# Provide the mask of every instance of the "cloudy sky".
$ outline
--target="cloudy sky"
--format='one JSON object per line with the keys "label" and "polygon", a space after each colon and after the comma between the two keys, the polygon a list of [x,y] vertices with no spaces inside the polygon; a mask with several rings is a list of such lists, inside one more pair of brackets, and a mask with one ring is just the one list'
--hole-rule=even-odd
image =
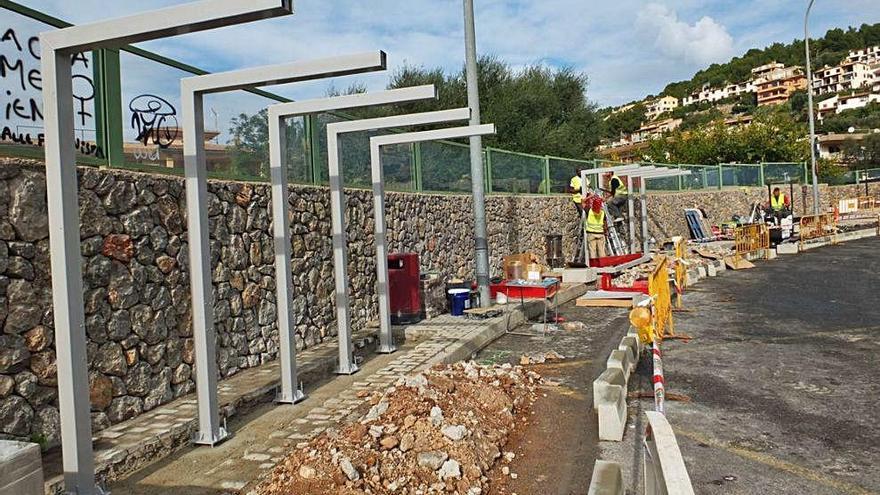
{"label": "cloudy sky", "polygon": [[[802,36],[803,11],[808,0],[475,0],[479,52],[495,54],[514,66],[540,63],[557,66],[567,65],[587,73],[591,81],[587,96],[601,105],[616,105],[660,91],[668,82],[688,78],[697,70],[713,62],[722,62],[749,49]],[[379,49],[387,51],[393,68],[405,63],[455,70],[463,63],[463,42],[461,0],[295,0],[296,15],[257,23],[147,43],[143,47],[212,71]],[[185,0],[17,0],[76,24],[181,3]],[[810,25],[818,35],[833,27],[880,22],[880,0],[817,0]],[[150,84],[173,87],[180,74],[132,59],[124,61],[126,91],[133,96]],[[328,84],[324,82],[276,89],[280,93],[297,99],[323,94]],[[386,73],[334,81],[336,87],[346,87],[355,79],[373,90],[385,86]],[[216,103],[228,113],[229,104]]]}

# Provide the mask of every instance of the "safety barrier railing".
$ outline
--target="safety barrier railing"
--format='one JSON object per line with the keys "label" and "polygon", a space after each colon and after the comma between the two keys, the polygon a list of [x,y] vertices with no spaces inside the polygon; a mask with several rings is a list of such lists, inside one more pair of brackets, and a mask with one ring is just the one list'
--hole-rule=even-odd
{"label": "safety barrier railing", "polygon": [[676,307],[681,308],[683,303],[682,302],[683,294],[686,288],[687,282],[687,260],[685,259],[686,247],[686,242],[683,238],[679,238],[675,244],[675,258],[676,256],[675,271],[676,301]]}
{"label": "safety barrier railing", "polygon": [[752,224],[735,228],[735,260],[738,265],[741,259],[746,258],[750,255],[758,255],[764,257],[765,259],[769,258],[770,241],[769,240],[769,227],[765,224]]}
{"label": "safety barrier railing", "polygon": [[656,267],[648,277],[649,295],[653,301],[653,318],[654,336],[656,340],[661,340],[668,335],[674,335],[674,330],[671,303],[671,295],[669,283],[669,259],[665,256],[658,256]]}
{"label": "safety barrier railing", "polygon": [[802,249],[807,242],[827,239],[833,242],[837,231],[837,219],[835,214],[830,214],[814,215],[801,217],[799,228],[799,244]]}

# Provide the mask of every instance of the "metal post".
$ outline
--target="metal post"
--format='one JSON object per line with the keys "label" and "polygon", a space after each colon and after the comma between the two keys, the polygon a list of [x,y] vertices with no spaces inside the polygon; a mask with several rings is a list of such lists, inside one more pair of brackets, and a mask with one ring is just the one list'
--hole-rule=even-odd
{"label": "metal post", "polygon": [[[476,277],[479,293],[481,307],[491,306],[489,284],[489,260],[487,234],[487,225],[483,184],[482,145],[481,135],[470,136],[470,148],[475,234],[475,259]],[[471,126],[477,126],[481,123],[478,78],[478,71],[473,0],[463,0],[464,14],[467,92],[468,96],[468,105],[471,109]]]}
{"label": "metal post", "polygon": [[[384,176],[381,159],[381,150],[382,146],[421,142],[442,139],[449,139],[496,133],[494,125],[485,125],[451,128],[374,137],[370,139],[371,157],[371,173],[373,188],[373,197],[375,220],[376,267],[377,273],[380,327],[380,347],[378,352],[386,353],[395,352],[390,321],[390,314],[385,212],[384,205]],[[465,120],[448,117],[445,121],[456,120]]]}
{"label": "metal post", "polygon": [[545,156],[543,160],[543,183],[545,184],[544,191],[538,191],[539,194],[545,194],[549,195],[551,190],[550,177],[550,160],[549,156]]}
{"label": "metal post", "polygon": [[343,221],[346,204],[343,189],[343,182],[339,165],[338,142],[338,135],[328,131],[327,146],[329,173],[332,241],[335,287],[335,296],[337,316],[337,335],[339,342],[339,361],[336,373],[350,375],[360,370],[353,358],[353,347],[351,339],[350,314],[350,305],[348,295],[348,280],[347,271],[348,261],[345,246],[347,237]]}
{"label": "metal post", "polygon": [[811,168],[813,175],[812,181],[813,189],[813,210],[815,215],[820,214],[820,209],[819,204],[820,200],[819,196],[818,175],[816,156],[816,148],[815,123],[813,101],[813,81],[811,65],[809,38],[809,15],[815,0],[810,0],[805,15],[804,21],[806,62],[808,89],[807,87],[809,115],[810,145],[810,152]]}
{"label": "metal post", "polygon": [[290,254],[290,245],[288,172],[286,156],[287,133],[283,130],[283,118],[273,115],[269,115],[269,137],[271,192],[271,201],[275,258],[277,321],[279,337],[281,372],[281,388],[276,398],[276,402],[294,404],[306,397],[298,385],[296,358],[294,312],[292,307],[293,295]]}
{"label": "metal post", "polygon": [[371,165],[374,219],[374,239],[376,255],[376,263],[377,283],[380,329],[380,344],[377,353],[394,353],[398,348],[394,345],[391,325],[391,319],[388,275],[388,255],[385,220],[384,183],[384,177],[381,158],[381,151],[379,147],[371,146]]}
{"label": "metal post", "polygon": [[188,90],[183,82],[181,97],[183,127],[190,132],[185,138],[183,143],[187,213],[187,237],[189,248],[189,269],[191,291],[196,380],[199,416],[199,430],[192,439],[195,444],[214,445],[228,437],[228,433],[219,423],[217,388],[216,339],[213,314],[213,299],[207,209],[207,175],[204,146],[203,94]]}
{"label": "metal post", "polygon": [[43,79],[44,123],[48,214],[50,221],[50,239],[53,304],[61,434],[65,488],[68,493],[89,495],[101,492],[95,485],[94,466],[91,438],[91,427],[84,313],[82,274],[80,259],[80,226],[75,155],[71,60],[70,54],[43,51],[41,71]]}
{"label": "metal post", "polygon": [[205,2],[181,5],[126,17],[48,31],[40,35],[44,104],[46,172],[55,330],[65,491],[79,495],[91,495],[104,492],[95,485],[89,405],[79,229],[78,189],[74,148],[74,124],[72,103],[71,54],[80,52],[121,47],[129,44],[290,14],[292,7],[290,0],[218,0],[210,2],[210,9]]}
{"label": "metal post", "polygon": [[628,215],[628,229],[630,249],[630,253],[634,254],[637,248],[634,231],[635,227],[634,212],[634,193],[632,176],[627,175],[627,191],[629,192],[627,201]]}
{"label": "metal post", "polygon": [[[330,186],[331,230],[333,243],[335,288],[337,319],[337,335],[339,343],[339,362],[337,374],[353,374],[359,370],[353,359],[351,336],[350,307],[348,293],[348,280],[346,238],[346,232],[342,221],[344,216],[345,206],[341,168],[339,163],[338,140],[340,134],[374,129],[381,129],[469,119],[471,114],[468,108],[396,116],[339,122],[327,125],[328,160],[328,168],[330,172]],[[390,336],[390,318],[386,321],[380,321],[380,326],[385,325]],[[375,216],[384,212],[374,211]]]}
{"label": "metal post", "polygon": [[643,176],[640,180],[640,201],[641,213],[642,235],[643,236],[642,243],[643,245],[642,250],[642,254],[645,255],[649,254],[649,244],[648,221],[647,215],[646,192],[646,183],[647,181]]}

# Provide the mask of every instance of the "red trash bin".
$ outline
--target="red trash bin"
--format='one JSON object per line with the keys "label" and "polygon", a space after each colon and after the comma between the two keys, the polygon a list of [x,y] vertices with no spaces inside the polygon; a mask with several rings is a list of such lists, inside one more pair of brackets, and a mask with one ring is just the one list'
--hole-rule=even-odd
{"label": "red trash bin", "polygon": [[419,258],[417,253],[400,253],[388,255],[389,299],[392,324],[411,324],[421,321],[420,274]]}

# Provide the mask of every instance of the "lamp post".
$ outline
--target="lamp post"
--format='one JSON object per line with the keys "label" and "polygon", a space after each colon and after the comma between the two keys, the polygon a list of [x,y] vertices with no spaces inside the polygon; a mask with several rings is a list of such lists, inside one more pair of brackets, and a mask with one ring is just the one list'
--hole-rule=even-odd
{"label": "lamp post", "polygon": [[807,87],[808,101],[810,142],[810,152],[813,188],[813,208],[815,216],[819,214],[819,197],[818,174],[815,145],[816,145],[815,124],[813,101],[813,80],[811,67],[809,37],[809,28],[808,24],[810,12],[815,0],[810,0],[805,15],[804,25],[805,35],[805,42],[806,64],[808,88]]}
{"label": "lamp post", "polygon": [[[489,261],[487,227],[485,207],[482,144],[482,135],[472,135],[470,139],[470,154],[472,189],[474,213],[475,259],[475,274],[480,297],[481,308],[491,306],[489,284]],[[466,63],[466,75],[468,102],[471,112],[470,126],[477,126],[481,124],[478,82],[478,70],[473,0],[463,0],[464,16]]]}

